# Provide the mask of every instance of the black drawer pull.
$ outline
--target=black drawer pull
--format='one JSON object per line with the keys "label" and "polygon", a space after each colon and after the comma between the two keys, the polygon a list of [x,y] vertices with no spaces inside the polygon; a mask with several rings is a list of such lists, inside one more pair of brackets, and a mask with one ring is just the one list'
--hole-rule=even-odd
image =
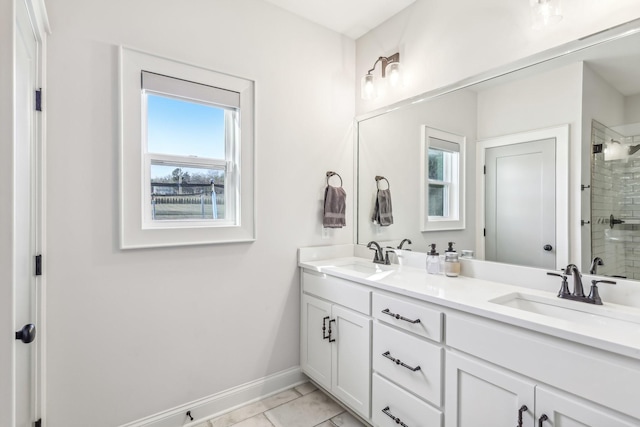
{"label": "black drawer pull", "polygon": [[331,319],[329,322],[328,336],[330,344],[331,342],[335,342],[335,338],[332,339],[331,334],[332,334],[331,323],[336,322],[336,320],[335,319]]}
{"label": "black drawer pull", "polygon": [[392,313],[388,308],[381,311],[383,312],[381,313],[389,315],[397,319],[401,320],[406,321],[413,324],[419,323],[421,322],[419,318],[414,320],[409,319],[402,316],[398,314]]}
{"label": "black drawer pull", "polygon": [[538,423],[539,427],[543,427],[543,423],[548,420],[548,416],[546,414],[542,414],[542,415],[539,419]]}
{"label": "black drawer pull", "polygon": [[398,359],[394,358],[391,356],[389,351],[386,352],[381,355],[387,358],[393,362],[414,372],[422,369],[420,366],[412,367],[402,362]]}
{"label": "black drawer pull", "polygon": [[529,408],[525,405],[522,405],[520,409],[518,411],[518,422],[517,427],[523,427],[523,413],[527,411],[528,409]]}
{"label": "black drawer pull", "polygon": [[387,406],[381,411],[385,414],[391,418],[398,424],[403,427],[409,427],[397,417],[391,414],[389,406]]}

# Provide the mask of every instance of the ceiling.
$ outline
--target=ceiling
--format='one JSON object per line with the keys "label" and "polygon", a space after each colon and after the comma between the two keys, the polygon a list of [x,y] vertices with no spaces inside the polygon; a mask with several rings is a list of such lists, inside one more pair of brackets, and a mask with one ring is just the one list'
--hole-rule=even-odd
{"label": "ceiling", "polygon": [[358,38],[416,1],[414,0],[292,0],[264,0],[316,23],[354,39]]}

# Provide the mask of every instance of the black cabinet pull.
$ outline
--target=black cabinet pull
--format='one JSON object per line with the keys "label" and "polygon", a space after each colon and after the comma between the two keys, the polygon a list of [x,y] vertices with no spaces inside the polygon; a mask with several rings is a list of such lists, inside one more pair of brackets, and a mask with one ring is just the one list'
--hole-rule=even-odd
{"label": "black cabinet pull", "polygon": [[389,351],[386,352],[381,355],[387,358],[396,364],[406,368],[414,372],[422,369],[421,368],[420,366],[412,367],[391,356]]}
{"label": "black cabinet pull", "polygon": [[323,318],[323,322],[322,329],[323,339],[329,339],[330,337],[330,328],[329,330],[329,334],[326,334],[327,329],[326,325],[326,321],[330,319],[330,317],[328,316]]}
{"label": "black cabinet pull", "polygon": [[546,414],[542,414],[538,421],[538,425],[539,427],[543,427],[543,423],[548,420],[548,416]]}
{"label": "black cabinet pull", "polygon": [[523,413],[527,411],[528,409],[529,408],[525,405],[522,405],[518,411],[518,422],[517,427],[523,427]]}
{"label": "black cabinet pull", "polygon": [[420,323],[420,319],[416,319],[414,320],[406,318],[398,314],[392,313],[388,308],[381,311],[383,312],[381,313],[389,315],[397,319],[401,320],[406,321],[413,324]]}
{"label": "black cabinet pull", "polygon": [[[322,329],[323,339],[328,339],[330,343],[331,342],[335,342],[335,339],[332,339],[331,336],[332,333],[331,324],[332,323],[336,321],[335,319],[330,320],[330,316],[327,316],[323,318],[323,324]],[[329,320],[329,322],[328,326],[327,328],[326,321]]]}
{"label": "black cabinet pull", "polygon": [[403,427],[409,427],[397,417],[391,414],[389,406],[387,406],[381,411],[385,414],[391,418],[398,424]]}

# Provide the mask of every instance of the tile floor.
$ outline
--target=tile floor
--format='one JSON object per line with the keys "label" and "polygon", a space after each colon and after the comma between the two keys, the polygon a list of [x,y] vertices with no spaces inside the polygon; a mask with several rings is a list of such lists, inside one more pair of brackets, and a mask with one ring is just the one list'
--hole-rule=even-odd
{"label": "tile floor", "polygon": [[311,383],[306,383],[256,402],[247,405],[202,423],[196,427],[334,427],[366,427],[362,423]]}

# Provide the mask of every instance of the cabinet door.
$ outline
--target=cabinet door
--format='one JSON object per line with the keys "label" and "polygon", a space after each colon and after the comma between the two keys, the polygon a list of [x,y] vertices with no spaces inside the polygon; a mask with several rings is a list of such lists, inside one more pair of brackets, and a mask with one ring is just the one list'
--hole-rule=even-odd
{"label": "cabinet door", "polygon": [[[329,324],[329,320],[331,313],[331,304],[308,295],[303,294],[302,298],[301,317],[301,369],[310,377],[328,390],[331,386],[331,345],[326,337],[328,333]],[[323,324],[327,329],[323,335]],[[330,326],[334,329],[334,325]]]}
{"label": "cabinet door", "polygon": [[638,420],[634,421],[630,419],[621,419],[622,415],[616,414],[609,410],[597,406],[581,399],[569,396],[537,386],[536,389],[536,420],[540,420],[541,417],[545,416],[540,425],[544,427],[625,427],[638,426]]}
{"label": "cabinet door", "polygon": [[332,390],[335,395],[365,418],[370,418],[370,381],[371,377],[370,360],[371,326],[371,319],[347,309],[334,305],[333,310],[334,327],[332,356],[333,362]]}
{"label": "cabinet door", "polygon": [[534,427],[534,396],[535,384],[487,363],[447,351],[446,356],[446,398],[446,413],[445,417],[446,427],[513,427],[518,425],[519,410],[526,405],[527,409],[522,411],[522,427]]}

